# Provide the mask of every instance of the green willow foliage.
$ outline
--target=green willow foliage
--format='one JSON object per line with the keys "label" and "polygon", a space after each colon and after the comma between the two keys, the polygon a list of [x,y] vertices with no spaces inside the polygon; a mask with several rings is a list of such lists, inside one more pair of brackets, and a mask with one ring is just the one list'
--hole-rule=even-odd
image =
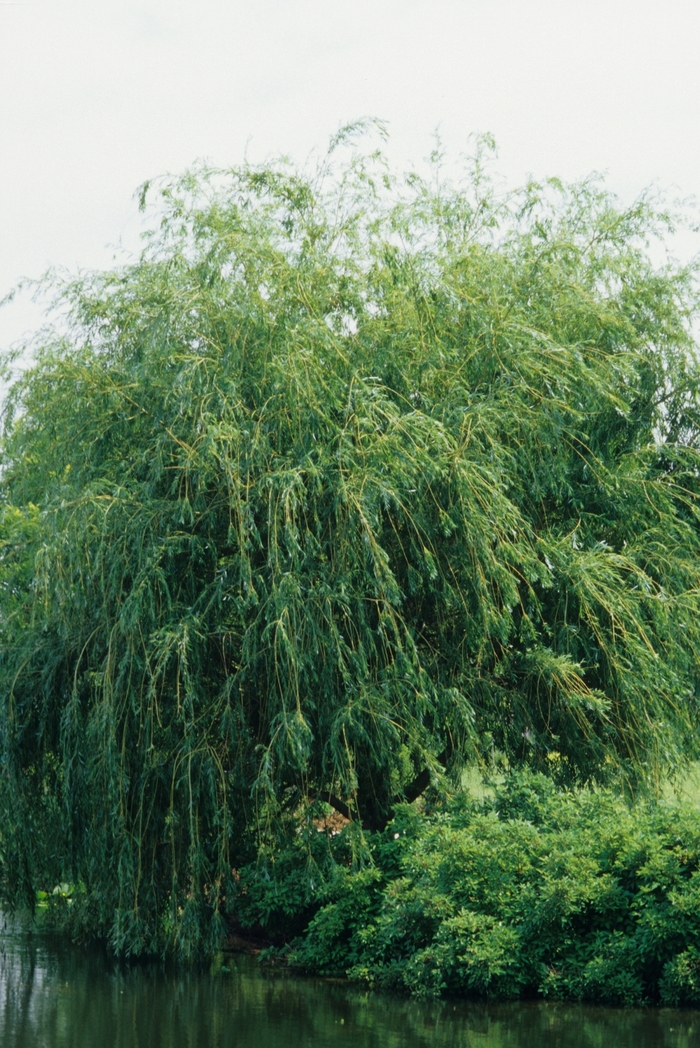
{"label": "green willow foliage", "polygon": [[59,322],[36,338],[34,364],[15,382],[6,404],[0,485],[0,796],[3,885],[9,903],[65,880],[77,886],[74,919],[124,952],[173,949],[187,956],[215,938],[234,869],[324,798],[368,829],[385,826],[396,803],[497,752],[571,782],[660,774],[696,752],[700,615],[698,509],[698,374],[691,325],[697,294],[692,269],[651,265],[646,247],[670,222],[644,197],[626,211],[594,180],[567,187],[555,181],[503,195],[487,177],[481,148],[460,183],[447,182],[437,155],[428,176],[395,177],[380,155],[355,153],[349,128],[310,176],[283,164],[218,171],[202,167],[141,193],[154,218],[141,258],[119,269],[52,282]]}

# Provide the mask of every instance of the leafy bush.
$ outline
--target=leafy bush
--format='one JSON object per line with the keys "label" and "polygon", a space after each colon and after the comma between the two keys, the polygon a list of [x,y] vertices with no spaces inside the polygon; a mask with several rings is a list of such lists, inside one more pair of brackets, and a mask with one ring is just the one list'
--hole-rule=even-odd
{"label": "leafy bush", "polygon": [[460,797],[424,816],[404,807],[384,836],[374,838],[375,870],[353,873],[342,870],[326,890],[323,904],[291,951],[290,962],[308,971],[345,974],[422,997],[461,994],[495,997],[545,996],[625,1004],[700,1004],[700,811],[683,805],[639,800],[633,807],[609,792],[561,792],[546,777],[521,772],[497,788],[493,799],[477,802]]}

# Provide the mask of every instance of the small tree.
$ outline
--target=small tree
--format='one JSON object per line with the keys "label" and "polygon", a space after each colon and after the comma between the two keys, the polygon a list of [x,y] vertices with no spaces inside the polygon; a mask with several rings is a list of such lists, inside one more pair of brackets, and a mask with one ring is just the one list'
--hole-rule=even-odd
{"label": "small tree", "polygon": [[120,951],[200,948],[231,885],[231,868],[251,855],[283,815],[326,800],[360,826],[382,828],[397,800],[414,798],[431,783],[495,752],[572,782],[661,774],[696,753],[700,636],[698,370],[690,325],[697,298],[693,268],[652,265],[645,247],[671,223],[645,196],[625,210],[594,179],[571,187],[552,181],[500,196],[484,173],[482,148],[460,184],[446,183],[437,157],[430,177],[395,177],[378,153],[336,161],[347,131],[312,176],[279,163],[220,172],[205,167],[141,192],[142,207],[155,197],[154,222],[141,257],[122,268],[52,284],[63,319],[54,334],[41,333],[34,363],[13,386],[5,408],[2,497],[0,704],[4,891],[11,902],[64,879],[83,886],[75,908],[90,933],[106,936]]}

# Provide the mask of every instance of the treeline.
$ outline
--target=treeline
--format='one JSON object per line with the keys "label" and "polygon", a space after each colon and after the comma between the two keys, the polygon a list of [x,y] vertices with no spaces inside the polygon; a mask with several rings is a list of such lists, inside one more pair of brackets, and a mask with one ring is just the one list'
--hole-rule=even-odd
{"label": "treeline", "polygon": [[280,163],[218,172],[205,167],[141,190],[151,223],[141,256],[119,269],[48,281],[57,320],[32,340],[33,362],[13,384],[4,408],[0,479],[0,889],[2,906],[20,905],[64,882],[77,888],[71,918],[76,935],[104,938],[119,954],[170,953],[194,959],[216,947],[240,887],[233,872],[277,853],[330,805],[353,826],[351,868],[373,870],[368,841],[427,789],[458,782],[467,763],[534,769],[565,785],[654,782],[698,756],[700,616],[700,374],[693,330],[698,295],[695,267],[652,263],[648,243],[666,238],[675,218],[646,195],[625,208],[595,179],[568,187],[553,179],[506,193],[488,177],[486,142],[451,182],[438,152],[424,174],[396,175],[379,152],[362,154],[349,127],[313,171]]}

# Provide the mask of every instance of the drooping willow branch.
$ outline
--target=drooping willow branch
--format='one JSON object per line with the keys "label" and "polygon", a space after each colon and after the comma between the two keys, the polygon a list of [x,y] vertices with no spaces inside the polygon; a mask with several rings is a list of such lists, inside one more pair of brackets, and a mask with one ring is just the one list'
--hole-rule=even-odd
{"label": "drooping willow branch", "polygon": [[237,890],[231,870],[299,835],[300,802],[323,799],[347,819],[381,830],[400,801],[414,802],[432,782],[456,782],[468,762],[526,764],[568,783],[659,775],[697,754],[700,635],[699,376],[691,326],[698,295],[692,268],[653,267],[645,243],[674,221],[644,198],[624,209],[598,182],[532,184],[504,198],[485,181],[482,155],[456,186],[438,171],[401,179],[375,154],[363,157],[351,144],[314,174],[279,164],[220,172],[203,167],[143,192],[153,207],[153,229],[141,257],[119,270],[90,274],[53,286],[65,328],[40,335],[33,364],[14,385],[5,404],[0,504],[0,735],[3,892],[7,905],[63,882],[81,886],[69,913],[79,934],[104,937],[121,953],[175,950],[186,957],[211,946]]}

